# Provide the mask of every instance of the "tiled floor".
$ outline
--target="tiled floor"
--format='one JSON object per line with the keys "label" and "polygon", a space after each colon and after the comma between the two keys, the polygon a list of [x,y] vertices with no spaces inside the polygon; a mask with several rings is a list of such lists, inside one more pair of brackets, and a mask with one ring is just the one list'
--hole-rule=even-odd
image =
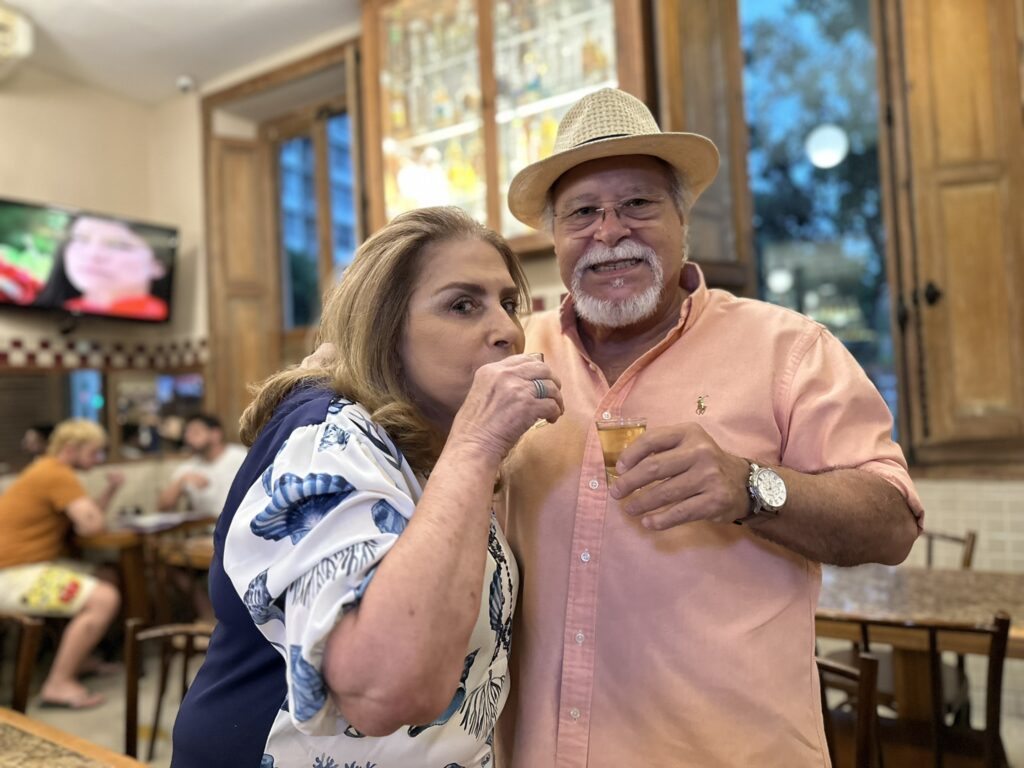
{"label": "tiled floor", "polygon": [[[90,711],[73,712],[49,709],[41,710],[32,704],[27,715],[118,752],[124,751],[124,674],[109,677],[92,679],[89,683],[90,687],[106,695],[107,703]],[[158,735],[156,758],[150,765],[165,768],[170,764],[170,750],[169,738],[180,694],[180,674],[172,668],[169,688],[164,705],[165,709]],[[1004,717],[1003,736],[1011,766],[1024,767],[1024,718]],[[156,659],[150,659],[147,665],[148,672],[140,682],[140,722],[147,729],[152,717],[154,691],[156,683]],[[144,756],[149,737],[140,736],[139,752]],[[3,680],[9,680],[10,670],[4,670]],[[1011,661],[1010,664],[1024,664],[1020,661]],[[975,712],[984,708],[974,707]]]}
{"label": "tiled floor", "polygon": [[[124,752],[125,728],[125,675],[121,672],[107,677],[96,677],[87,681],[89,688],[103,694],[107,700],[103,705],[86,711],[72,711],[57,709],[39,709],[34,702],[30,703],[27,714],[31,717],[120,753]],[[171,749],[169,738],[180,697],[180,667],[172,668],[158,735],[155,758],[149,765],[165,768],[170,765]],[[139,720],[140,724],[139,753],[144,758],[148,744],[148,735],[153,713],[158,663],[157,658],[149,658],[146,665],[147,672],[139,682]],[[196,669],[201,660],[195,660]]]}

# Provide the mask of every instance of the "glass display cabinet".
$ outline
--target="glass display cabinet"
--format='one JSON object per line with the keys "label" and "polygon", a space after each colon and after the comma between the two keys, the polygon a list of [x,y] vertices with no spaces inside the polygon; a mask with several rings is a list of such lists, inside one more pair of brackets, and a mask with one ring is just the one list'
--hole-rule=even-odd
{"label": "glass display cabinet", "polygon": [[607,86],[620,87],[646,99],[648,83],[642,54],[645,18],[640,0],[368,0],[364,4],[363,73],[366,131],[366,173],[371,229],[375,229],[397,214],[418,206],[452,204],[464,208],[479,220],[503,232],[520,252],[544,250],[548,239],[519,223],[506,211],[505,198],[510,180],[522,167],[552,152],[558,122],[572,103],[588,92]]}

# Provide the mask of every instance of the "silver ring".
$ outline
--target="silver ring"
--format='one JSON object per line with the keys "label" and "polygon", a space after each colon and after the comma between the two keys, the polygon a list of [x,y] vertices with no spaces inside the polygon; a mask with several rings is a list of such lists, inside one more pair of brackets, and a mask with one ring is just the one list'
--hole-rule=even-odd
{"label": "silver ring", "polygon": [[538,399],[544,399],[548,397],[546,385],[542,379],[533,379],[532,381],[535,391],[535,397]]}

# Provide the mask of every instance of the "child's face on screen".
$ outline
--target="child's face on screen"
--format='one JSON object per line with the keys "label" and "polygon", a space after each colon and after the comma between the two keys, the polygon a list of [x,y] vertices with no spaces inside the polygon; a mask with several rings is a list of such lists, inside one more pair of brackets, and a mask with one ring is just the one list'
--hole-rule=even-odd
{"label": "child's face on screen", "polygon": [[73,225],[64,256],[66,273],[69,280],[84,295],[99,301],[114,301],[121,298],[149,294],[151,281],[161,278],[165,272],[163,265],[157,260],[151,247],[128,227],[120,222],[82,216]]}

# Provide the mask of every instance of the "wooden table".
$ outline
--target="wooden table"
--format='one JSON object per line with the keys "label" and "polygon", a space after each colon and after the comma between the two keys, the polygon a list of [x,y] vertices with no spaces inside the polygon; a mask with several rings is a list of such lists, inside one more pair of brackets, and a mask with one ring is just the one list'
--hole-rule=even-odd
{"label": "wooden table", "polygon": [[121,521],[118,526],[92,536],[78,538],[77,542],[84,550],[117,550],[123,588],[125,618],[137,618],[150,621],[150,602],[148,596],[148,580],[146,576],[146,552],[147,540],[151,537],[171,532],[210,527],[217,519],[204,515],[187,515],[168,513],[165,521],[154,520],[154,516],[145,516],[138,522],[129,517]]}
{"label": "wooden table", "polygon": [[160,554],[166,564],[172,566],[183,567],[198,571],[208,571],[210,567],[214,553],[213,535],[192,537],[179,541],[167,542],[160,547]]}
{"label": "wooden table", "polygon": [[[865,565],[852,568],[823,567],[821,592],[816,623],[818,636],[859,640],[858,619],[921,623],[989,624],[997,611],[1006,611],[1012,619],[1007,652],[1007,658],[1024,658],[1024,573],[1007,573],[966,570],[949,570],[902,566]],[[871,640],[893,646],[895,698],[901,702],[900,715],[910,718],[926,718],[929,712],[927,639],[922,632],[893,627],[872,629]],[[940,649],[965,654],[987,654],[987,641],[983,636],[959,632],[939,632],[938,639]]]}
{"label": "wooden table", "polygon": [[5,708],[0,708],[0,768],[32,768],[36,767],[57,768],[138,768],[145,764],[97,745]]}

